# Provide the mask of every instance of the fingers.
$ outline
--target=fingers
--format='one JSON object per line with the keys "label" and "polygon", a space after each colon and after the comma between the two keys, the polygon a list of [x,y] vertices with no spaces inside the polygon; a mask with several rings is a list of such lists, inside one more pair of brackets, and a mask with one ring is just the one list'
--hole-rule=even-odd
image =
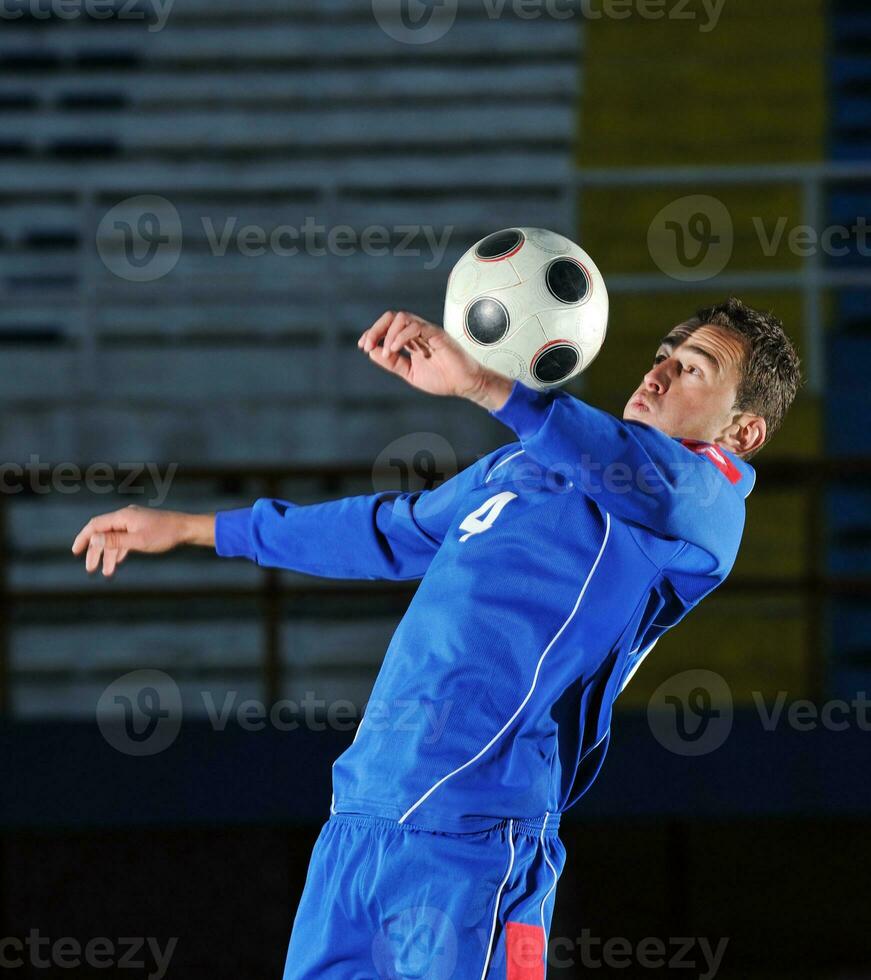
{"label": "fingers", "polygon": [[116,567],[122,563],[131,549],[123,543],[127,535],[117,535],[121,539],[118,543],[118,546],[113,548],[107,545],[104,549],[103,568],[103,575],[110,578],[114,573]]}
{"label": "fingers", "polygon": [[103,574],[108,577],[112,575],[118,562],[118,557],[121,550],[126,555],[130,548],[129,536],[125,532],[111,531],[106,533],[100,532],[94,533],[90,539],[86,556],[86,571],[91,574],[98,569],[102,557],[103,565]]}
{"label": "fingers", "polygon": [[94,534],[114,530],[126,530],[130,514],[130,509],[126,508],[117,511],[101,515],[90,520],[81,530],[73,542],[72,549],[73,554],[79,555],[88,547]]}
{"label": "fingers", "polygon": [[102,553],[104,540],[102,535],[94,534],[89,540],[85,560],[86,571],[90,574],[96,570],[99,564]]}
{"label": "fingers", "polygon": [[114,573],[116,569],[125,559],[129,553],[130,548],[122,546],[116,549],[105,548],[103,558],[103,568],[102,572],[105,577],[111,577]]}
{"label": "fingers", "polygon": [[103,576],[110,577],[117,566],[137,544],[137,534],[128,531],[136,508],[128,507],[115,512],[97,516],[88,522],[79,533],[73,543],[72,552],[77,555],[85,554],[85,565],[87,573],[93,573],[99,568],[102,560]]}
{"label": "fingers", "polygon": [[400,333],[405,333],[410,338],[421,334],[421,323],[416,317],[404,312],[399,312],[394,318],[384,335],[383,346],[392,352],[400,350],[402,345],[395,346],[395,342]]}
{"label": "fingers", "polygon": [[358,340],[358,347],[369,355],[370,360],[382,368],[410,382],[412,377],[413,367],[412,359],[403,355],[403,350],[428,358],[432,356],[432,350],[427,340],[439,329],[416,316],[405,312],[386,311]]}
{"label": "fingers", "polygon": [[399,376],[404,379],[407,379],[411,370],[410,360],[398,352],[394,353],[390,352],[386,346],[377,347],[369,351],[369,357],[371,361],[386,370]]}
{"label": "fingers", "polygon": [[407,320],[399,325],[399,329],[396,329],[396,320],[385,337],[384,345],[392,352],[398,352],[411,341],[421,338],[422,326],[419,321],[411,320]]}
{"label": "fingers", "polygon": [[91,537],[95,531],[94,525],[97,518],[94,518],[84,526],[74,540],[72,547],[73,554],[78,555],[89,545]]}
{"label": "fingers", "polygon": [[358,345],[364,352],[368,353],[376,346],[387,331],[397,314],[393,311],[389,310],[384,313],[370,328],[363,333],[358,341]]}
{"label": "fingers", "polygon": [[[405,312],[395,312],[389,309],[370,328],[361,335],[356,345],[365,352],[369,353],[382,342],[384,346],[395,352],[405,346],[410,338],[425,335],[434,329],[432,325],[416,315]],[[401,334],[403,341],[397,342]]]}
{"label": "fingers", "polygon": [[107,548],[104,549],[103,564],[103,568],[102,570],[104,577],[109,577],[114,573],[117,562],[117,558],[119,553],[118,549]]}

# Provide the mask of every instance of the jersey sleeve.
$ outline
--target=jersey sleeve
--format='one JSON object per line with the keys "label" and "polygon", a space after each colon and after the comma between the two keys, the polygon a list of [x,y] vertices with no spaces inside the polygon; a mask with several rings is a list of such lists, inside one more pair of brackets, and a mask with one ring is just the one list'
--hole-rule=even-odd
{"label": "jersey sleeve", "polygon": [[216,515],[216,553],[223,557],[242,557],[263,566],[283,568],[327,578],[408,580],[422,578],[436,554],[465,494],[480,482],[502,449],[480,459],[435,489],[411,492],[387,491],[302,506],[281,499],[261,498],[250,507],[220,512]]}
{"label": "jersey sleeve", "polygon": [[663,536],[687,542],[696,572],[724,576],[733,564],[744,523],[744,500],[742,494],[710,461],[654,428],[638,422],[625,422],[562,391],[535,391],[516,381],[506,404],[490,414],[514,430],[527,454],[546,470],[558,472],[615,517]]}

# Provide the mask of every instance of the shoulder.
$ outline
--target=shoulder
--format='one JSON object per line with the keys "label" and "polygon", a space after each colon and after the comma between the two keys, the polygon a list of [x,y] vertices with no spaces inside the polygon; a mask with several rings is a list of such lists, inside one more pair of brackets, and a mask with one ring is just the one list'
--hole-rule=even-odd
{"label": "shoulder", "polygon": [[679,445],[691,453],[713,465],[727,482],[734,487],[743,499],[751,492],[755,483],[755,470],[751,465],[723,447],[712,443],[689,439],[678,439]]}

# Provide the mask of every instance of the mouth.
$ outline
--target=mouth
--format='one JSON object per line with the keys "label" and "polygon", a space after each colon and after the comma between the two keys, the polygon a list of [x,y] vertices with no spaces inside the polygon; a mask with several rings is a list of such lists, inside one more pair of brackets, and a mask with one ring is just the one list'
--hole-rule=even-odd
{"label": "mouth", "polygon": [[651,407],[641,396],[635,396],[630,403],[630,408],[643,413],[648,413],[651,411]]}

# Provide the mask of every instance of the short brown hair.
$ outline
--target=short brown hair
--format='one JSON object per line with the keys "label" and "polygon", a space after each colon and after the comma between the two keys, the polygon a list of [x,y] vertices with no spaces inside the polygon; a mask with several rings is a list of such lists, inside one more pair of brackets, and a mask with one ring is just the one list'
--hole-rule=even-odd
{"label": "short brown hair", "polygon": [[731,297],[721,303],[703,308],[681,326],[677,332],[687,336],[703,325],[720,326],[741,337],[745,343],[745,355],[734,408],[738,411],[749,411],[765,419],[767,430],[765,445],[780,426],[802,383],[799,357],[780,320],[770,312],[761,312],[749,306],[736,297]]}

